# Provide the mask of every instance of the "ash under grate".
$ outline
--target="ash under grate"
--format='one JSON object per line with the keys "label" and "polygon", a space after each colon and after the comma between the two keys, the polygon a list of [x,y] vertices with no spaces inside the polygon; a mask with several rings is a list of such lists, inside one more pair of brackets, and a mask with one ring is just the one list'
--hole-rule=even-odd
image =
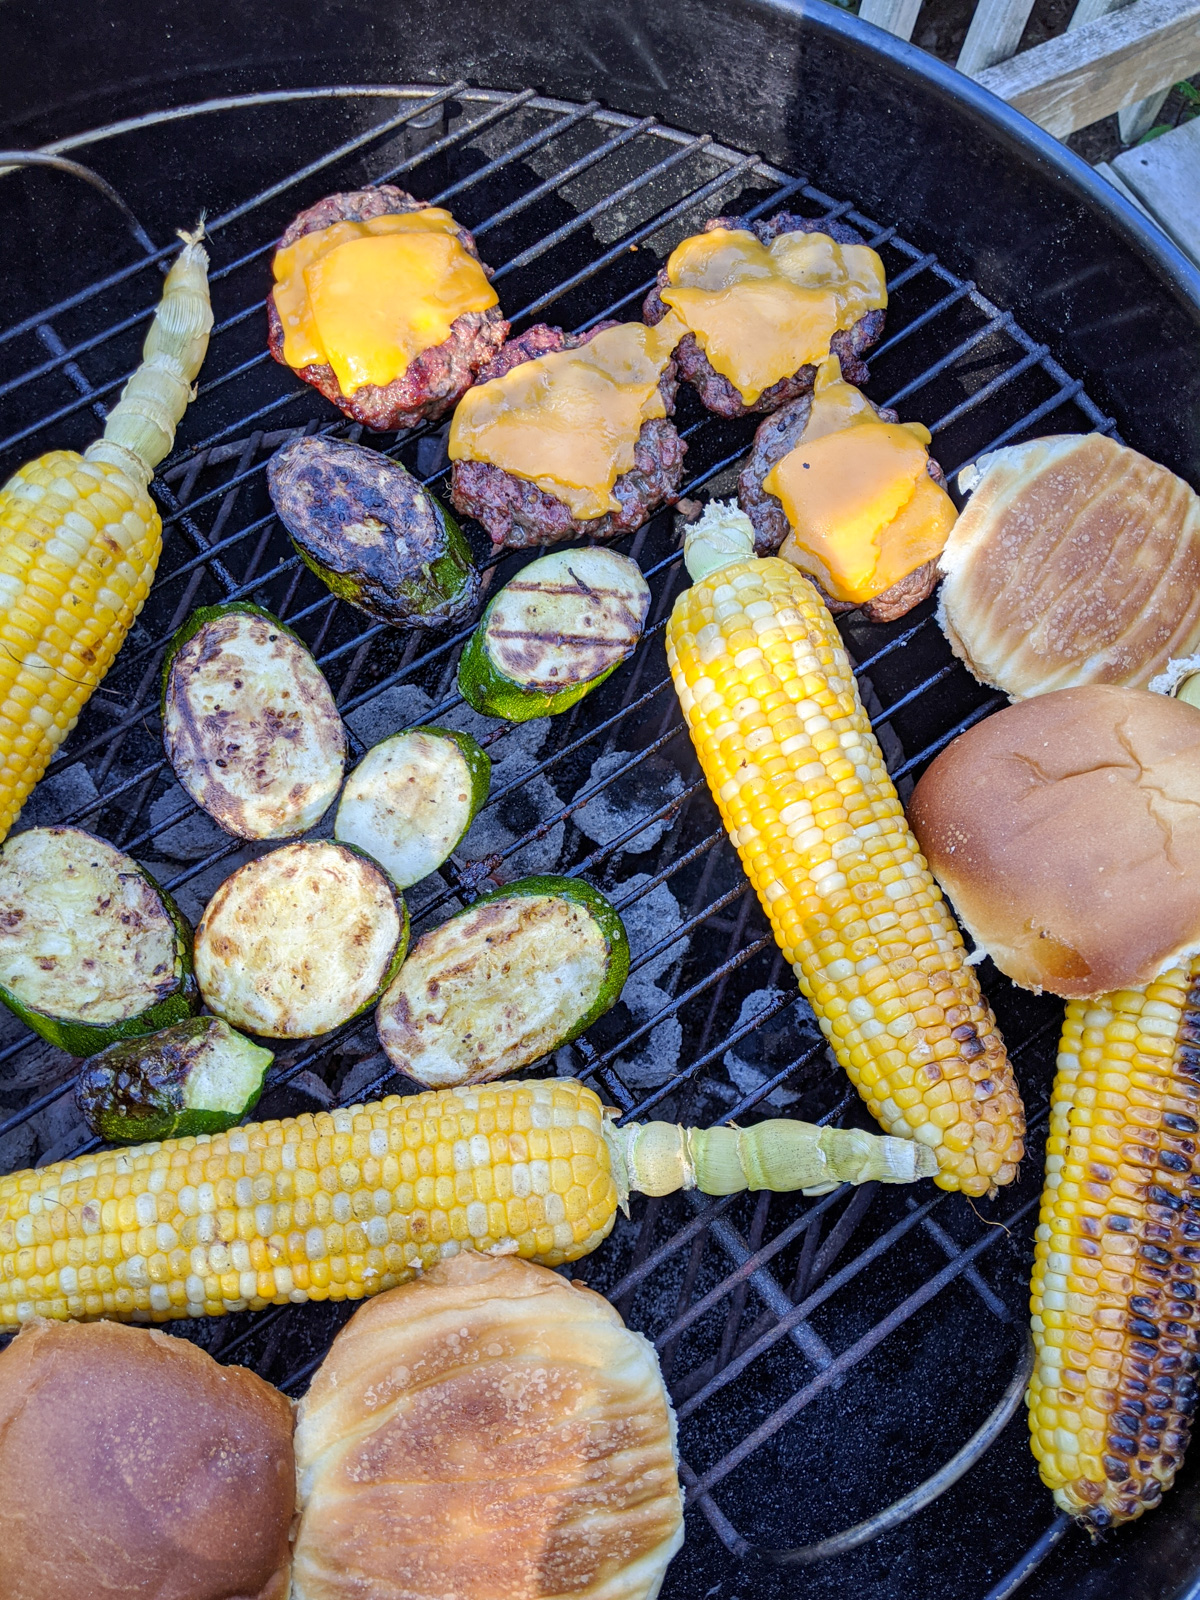
{"label": "ash under grate", "polygon": [[[948,475],[996,444],[1044,432],[1113,427],[1070,376],[1003,311],[890,228],[805,182],[713,141],[599,107],[458,86],[336,89],[234,99],[138,119],[56,147],[94,164],[121,189],[150,233],[134,260],[120,219],[68,177],[40,170],[8,178],[5,206],[75,209],[61,231],[20,242],[0,294],[0,452],[5,472],[46,448],[84,445],[135,363],[173,227],[208,205],[215,327],[200,393],[156,482],[166,540],[153,595],[115,664],[20,821],[84,825],[145,862],[194,919],[225,876],[262,848],[225,837],[177,786],[163,758],[157,702],[161,656],[172,631],[196,605],[249,597],[284,618],[318,656],[350,729],[353,754],[400,727],[428,721],[472,730],[494,760],[492,797],[457,857],[409,895],[417,932],[498,878],[551,870],[585,875],[612,897],[628,923],[635,960],[619,1006],[539,1070],[581,1075],[627,1114],[706,1123],[785,1113],[871,1125],[797,994],[697,770],[666,669],[662,631],[683,575],[670,511],[619,545],[642,564],[654,601],[637,656],[567,715],[514,727],[476,716],[454,690],[458,651],[471,630],[432,636],[380,627],[332,596],[301,564],[271,510],[263,468],[273,449],[297,431],[360,432],[266,355],[264,302],[272,245],[293,213],[331,190],[390,180],[453,211],[475,233],[516,331],[536,319],[582,328],[607,316],[634,317],[671,246],[714,214],[768,215],[780,207],[853,224],[882,255],[889,274],[888,332],[871,360],[870,396],[926,423]],[[679,1417],[690,1536],[662,1591],[669,1596],[793,1595],[1006,1594],[1064,1532],[1028,1456],[1019,1410],[1028,1265],[1059,1005],[1020,994],[987,968],[983,977],[1021,1078],[1033,1139],[1020,1183],[979,1207],[933,1190],[843,1190],[815,1201],[772,1195],[639,1201],[599,1253],[567,1269],[610,1297],[657,1345]],[[1000,703],[954,662],[927,603],[899,624],[878,628],[851,614],[841,625],[901,796],[933,753]],[[70,1060],[6,1019],[0,1027],[0,1160],[7,1169],[91,1148],[72,1108]],[[352,1306],[324,1302],[171,1327],[298,1394]],[[368,1016],[321,1040],[280,1049],[259,1114],[278,1115],[397,1091]],[[1000,1433],[987,1458],[928,1511],[908,1500],[878,1541],[808,1552],[794,1573],[740,1560],[751,1547],[822,1542],[911,1492],[963,1452],[964,1471]],[[755,423],[712,418],[681,387],[676,421],[689,446],[684,494],[728,492]],[[444,428],[425,428],[379,444],[445,495]],[[467,524],[492,585],[506,581],[535,551],[494,559]],[[60,257],[75,235],[97,281]]]}

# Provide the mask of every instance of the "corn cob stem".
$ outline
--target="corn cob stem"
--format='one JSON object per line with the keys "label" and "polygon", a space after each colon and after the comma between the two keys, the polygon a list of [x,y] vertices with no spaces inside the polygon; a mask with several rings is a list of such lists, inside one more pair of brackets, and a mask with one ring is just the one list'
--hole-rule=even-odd
{"label": "corn cob stem", "polygon": [[656,1197],[689,1188],[720,1196],[748,1189],[823,1195],[846,1182],[858,1184],[874,1181],[906,1183],[937,1174],[937,1161],[932,1149],[912,1141],[776,1118],[745,1129],[729,1126],[703,1130],[660,1122],[605,1125],[621,1204],[631,1190]]}
{"label": "corn cob stem", "polygon": [[809,582],[785,560],[755,558],[750,521],[738,510],[714,504],[688,533],[684,556],[694,584],[677,598],[666,636],[668,660],[702,770],[775,934],[838,1059],[888,1133],[921,1141],[937,1152],[939,1185],[977,1196],[1012,1180],[1023,1151],[1024,1114],[1008,1060],[955,924],[911,834],[858,694],[848,658],[830,614]]}
{"label": "corn cob stem", "polygon": [[212,319],[207,290],[206,255],[197,237],[189,239],[166,279],[163,296],[144,344],[145,359],[107,419],[104,436],[83,454],[55,450],[25,465],[0,489],[0,841],[7,834],[24,801],[110,665],[148,594],[161,548],[161,519],[147,488],[154,468],[169,449],[205,352]]}
{"label": "corn cob stem", "polygon": [[586,1255],[606,1237],[630,1189],[656,1194],[691,1185],[719,1194],[747,1186],[793,1188],[812,1179],[820,1192],[836,1181],[904,1181],[923,1172],[923,1152],[874,1135],[774,1122],[749,1130],[675,1130],[675,1163],[661,1159],[664,1123],[618,1130],[593,1091],[572,1079],[507,1083],[423,1094],[95,1155],[0,1178],[0,1327],[33,1317],[107,1317],[156,1321],[308,1300],[359,1298],[392,1286],[462,1247],[520,1256],[553,1266]]}
{"label": "corn cob stem", "polygon": [[1196,1171],[1196,1137],[1200,1124],[1200,967],[1171,970],[1146,988],[1067,1004],[1052,1098],[1045,1179],[1031,1288],[1032,1327],[1037,1360],[1028,1395],[1032,1450],[1059,1505],[1098,1529],[1139,1516],[1169,1488],[1185,1451],[1197,1394],[1197,1281],[1200,1277],[1200,1179]]}

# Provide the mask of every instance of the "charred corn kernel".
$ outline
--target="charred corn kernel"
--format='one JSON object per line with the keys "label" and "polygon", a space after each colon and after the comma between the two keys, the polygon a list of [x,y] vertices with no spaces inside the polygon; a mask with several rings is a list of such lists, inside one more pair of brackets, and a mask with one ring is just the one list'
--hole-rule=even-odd
{"label": "charred corn kernel", "polygon": [[667,658],[702,770],[782,949],[839,1061],[888,1133],[917,1139],[937,1151],[939,1185],[978,1196],[1013,1179],[1023,1152],[1024,1115],[1007,1056],[954,922],[912,836],[857,692],[853,672],[832,618],[812,585],[789,562],[752,556],[753,531],[742,513],[713,505],[688,533],[686,560],[694,582],[676,601],[667,632]]}
{"label": "charred corn kernel", "polygon": [[83,454],[55,450],[20,468],[0,490],[0,841],[6,835],[25,800],[113,660],[149,592],[161,547],[161,520],[147,488],[154,468],[169,449],[205,353],[212,320],[206,277],[207,258],[197,239],[189,242],[166,278],[162,299],[144,346],[144,361],[107,419],[104,436]]}
{"label": "charred corn kernel", "polygon": [[[0,1324],[10,1326],[33,1316],[103,1316],[154,1322],[317,1298],[354,1298],[387,1288],[462,1247],[519,1251],[552,1266],[585,1255],[610,1231],[618,1202],[598,1097],[584,1085],[566,1079],[427,1093],[124,1150],[104,1152],[0,1179]],[[422,1204],[401,1176],[405,1163],[428,1164],[430,1189],[448,1185],[449,1202]],[[568,1160],[525,1161],[529,1145],[574,1150],[592,1176],[587,1190],[577,1184]],[[62,1250],[37,1259],[37,1242],[56,1232]],[[85,1260],[109,1261],[107,1272],[88,1273]],[[258,1205],[233,1210],[239,1192]],[[312,1196],[312,1208],[296,1197],[303,1191]]]}
{"label": "charred corn kernel", "polygon": [[1197,1393],[1198,1316],[1196,1298],[1200,1272],[1200,1183],[1195,1152],[1200,1123],[1200,970],[1170,970],[1146,988],[1067,1004],[1053,1089],[1043,1193],[1031,1287],[1032,1327],[1037,1360],[1028,1395],[1032,1450],[1059,1506],[1099,1529],[1140,1516],[1171,1485],[1187,1444]]}

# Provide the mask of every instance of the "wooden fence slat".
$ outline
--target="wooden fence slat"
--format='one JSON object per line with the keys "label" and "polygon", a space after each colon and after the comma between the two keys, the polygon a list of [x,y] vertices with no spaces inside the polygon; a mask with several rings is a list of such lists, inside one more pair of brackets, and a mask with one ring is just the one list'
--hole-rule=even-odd
{"label": "wooden fence slat", "polygon": [[1171,90],[1169,86],[1119,111],[1118,118],[1120,136],[1124,144],[1133,144],[1154,125]]}
{"label": "wooden fence slat", "polygon": [[910,40],[919,14],[922,0],[862,0],[859,12],[859,17],[905,40]]}
{"label": "wooden fence slat", "polygon": [[[1153,125],[1170,91],[1169,87],[1121,109],[1118,114],[1120,136],[1124,145],[1132,144]],[[1071,31],[1091,21],[1127,6],[1132,0],[1079,0],[1066,31]]]}
{"label": "wooden fence slat", "polygon": [[973,76],[981,84],[1060,138],[1200,71],[1200,0],[1134,0],[1133,4],[1088,23]]}
{"label": "wooden fence slat", "polygon": [[1035,0],[979,0],[975,10],[961,51],[956,63],[957,70],[971,76],[1015,55]]}
{"label": "wooden fence slat", "polygon": [[1194,260],[1200,261],[1200,118],[1144,145],[1124,152],[1112,161],[1113,169],[1161,225]]}

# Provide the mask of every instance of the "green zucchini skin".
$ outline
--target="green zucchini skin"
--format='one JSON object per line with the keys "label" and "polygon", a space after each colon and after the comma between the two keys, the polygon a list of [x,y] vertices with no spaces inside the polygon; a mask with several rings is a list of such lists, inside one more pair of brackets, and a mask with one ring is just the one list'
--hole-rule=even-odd
{"label": "green zucchini skin", "polygon": [[[250,1113],[258,1101],[274,1054],[250,1041],[216,1017],[194,1017],[150,1035],[116,1042],[84,1063],[76,1084],[76,1103],[91,1129],[107,1142],[132,1144],[225,1131]],[[224,1069],[225,1082],[216,1096],[206,1075]],[[202,1104],[215,1098],[224,1104]]]}
{"label": "green zucchini skin", "polygon": [[[323,840],[288,844],[241,866],[219,887],[208,904],[196,931],[195,958],[198,982],[209,1009],[235,1027],[261,1037],[293,1039],[319,1037],[369,1009],[400,969],[408,946],[409,915],[402,895],[376,861],[362,850],[345,843]],[[388,927],[394,910],[395,932]]]}
{"label": "green zucchini skin", "polygon": [[291,838],[315,825],[337,796],[345,767],[346,733],[329,686],[304,642],[268,611],[243,601],[198,609],[172,638],[162,676],[163,745],[177,777],[190,795],[228,834],[249,839]]}
{"label": "green zucchini skin", "polygon": [[460,658],[457,684],[466,701],[478,712],[517,722],[564,712],[601,684],[632,653],[642,633],[651,594],[635,562],[610,550],[587,547],[581,549],[557,550],[530,563],[492,598]]}
{"label": "green zucchini skin", "polygon": [[277,512],[303,561],[337,595],[377,620],[398,626],[444,628],[463,621],[478,602],[481,579],[457,522],[401,465],[376,451],[351,442],[316,435],[298,437],[278,449],[267,465],[268,487]]}
{"label": "green zucchini skin", "polygon": [[[121,875],[136,875],[146,886],[152,907],[155,900],[171,931],[171,974],[160,986],[161,992],[150,1004],[128,1016],[98,1023],[41,1008],[15,987],[0,979],[0,1000],[32,1030],[53,1045],[78,1058],[89,1057],[117,1040],[139,1037],[194,1016],[200,1009],[200,995],[193,967],[191,927],[168,892],[159,885],[148,869],[81,829],[33,829],[10,837],[4,848],[9,852],[30,835],[47,834],[78,838],[82,852],[99,843],[121,861]],[[0,903],[0,920],[9,928],[12,917],[22,915],[21,905]],[[39,886],[39,898],[52,895],[52,886]]]}
{"label": "green zucchini skin", "polygon": [[[405,967],[381,999],[376,1024],[385,1053],[400,1071],[433,1089],[482,1082],[532,1064],[581,1033],[618,1000],[629,971],[629,944],[619,913],[601,893],[580,880],[556,876],[530,877],[482,897],[418,940]],[[572,1016],[562,1012],[571,987],[582,982],[584,995],[594,980],[592,1000]],[[552,907],[565,904],[585,913],[587,934],[579,935],[580,922],[563,927]],[[512,914],[512,905],[524,898],[544,902],[531,921]],[[457,942],[452,933],[466,918],[467,926]],[[488,906],[502,914],[489,918]]]}
{"label": "green zucchini skin", "polygon": [[[372,747],[346,781],[335,822],[334,838],[357,847],[377,862],[403,891],[438,869],[458,847],[489,795],[491,760],[470,735],[456,730],[430,726],[401,730]],[[437,745],[449,745],[466,770],[466,794],[455,820],[455,796],[441,804],[449,810],[452,826],[445,827],[445,810],[432,825],[440,833],[435,846],[433,834],[419,832],[428,823],[416,820],[427,795],[407,792],[409,784],[421,785],[422,775],[410,773],[404,781],[388,782],[394,775],[393,762],[402,768],[418,765],[423,757],[440,763],[449,752],[438,753]],[[436,787],[440,772],[430,772],[430,786]]]}

